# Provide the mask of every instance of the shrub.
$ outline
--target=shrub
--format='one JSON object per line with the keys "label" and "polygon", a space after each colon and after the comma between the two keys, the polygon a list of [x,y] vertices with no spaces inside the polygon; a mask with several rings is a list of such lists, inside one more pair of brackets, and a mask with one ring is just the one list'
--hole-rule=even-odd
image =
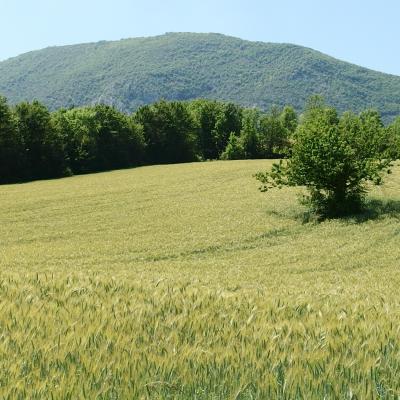
{"label": "shrub", "polygon": [[245,154],[243,146],[239,137],[233,132],[230,135],[225,151],[221,154],[221,159],[226,160],[234,160],[243,159],[245,158]]}

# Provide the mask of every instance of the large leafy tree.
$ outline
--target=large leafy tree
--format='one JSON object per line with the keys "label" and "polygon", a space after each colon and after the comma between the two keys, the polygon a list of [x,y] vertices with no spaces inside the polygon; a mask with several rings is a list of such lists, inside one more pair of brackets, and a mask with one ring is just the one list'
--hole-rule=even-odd
{"label": "large leafy tree", "polygon": [[133,116],[133,120],[142,126],[143,130],[147,153],[147,162],[152,163],[177,163],[191,161],[196,159],[195,139],[196,127],[193,118],[186,105],[180,102],[168,102],[163,100],[156,103],[139,108]]}
{"label": "large leafy tree", "polygon": [[391,139],[390,147],[394,153],[394,157],[398,159],[400,158],[400,117],[397,117],[387,128],[389,132],[389,135]]}
{"label": "large leafy tree", "polygon": [[69,167],[73,173],[84,173],[96,171],[96,158],[97,154],[96,141],[97,124],[94,111],[91,107],[81,107],[83,108],[62,109],[52,114],[53,124],[55,128],[63,138],[65,155]]}
{"label": "large leafy tree", "polygon": [[259,145],[262,157],[267,158],[272,158],[277,156],[275,155],[282,155],[286,153],[288,146],[288,141],[293,129],[294,122],[289,119],[286,120],[286,115],[281,112],[278,107],[273,107],[268,113],[263,115],[260,122]]}
{"label": "large leafy tree", "polygon": [[18,104],[15,108],[15,112],[18,129],[23,139],[26,161],[26,171],[27,177],[34,179],[49,178],[63,175],[65,168],[65,163],[62,138],[54,128],[52,123],[51,116],[47,108],[37,100],[31,103],[25,102]]}
{"label": "large leafy tree", "polygon": [[239,136],[242,126],[242,119],[243,109],[239,106],[233,103],[221,103],[220,106],[215,125],[213,130],[213,134],[216,152],[216,158],[219,158],[225,149],[228,143],[231,133],[233,133],[238,136]]}
{"label": "large leafy tree", "polygon": [[261,114],[258,109],[247,109],[243,111],[242,128],[240,134],[240,141],[243,148],[243,154],[241,158],[256,158],[260,156],[260,142],[259,138],[260,128],[260,120]]}
{"label": "large leafy tree", "polygon": [[200,99],[188,102],[188,108],[192,115],[196,128],[196,146],[199,157],[204,160],[215,159],[219,156],[216,147],[214,131],[217,120],[222,104],[214,100]]}
{"label": "large leafy tree", "polygon": [[249,159],[254,158],[271,158],[279,156],[284,156],[289,152],[291,144],[292,137],[298,123],[296,113],[292,107],[285,107],[282,111],[276,107],[272,107],[269,113],[263,114],[257,108],[247,109],[243,109],[242,114],[241,129],[239,138],[230,137],[227,147],[223,154],[223,158],[245,158]]}
{"label": "large leafy tree", "polygon": [[96,146],[96,170],[106,170],[116,168],[125,168],[131,166],[137,165],[142,162],[144,145],[141,127],[134,123],[132,119],[108,105],[96,105],[93,109],[96,128],[95,134]]}
{"label": "large leafy tree", "polygon": [[287,136],[292,136],[296,129],[298,125],[298,118],[297,114],[292,106],[285,106],[281,113],[279,117],[280,121],[283,126],[287,131]]}
{"label": "large leafy tree", "polygon": [[232,132],[239,137],[242,126],[243,108],[232,103],[219,102],[214,100],[206,100],[202,99],[189,102],[188,106],[194,119],[196,125],[197,139],[197,151],[201,159],[217,159],[221,157],[226,148]]}
{"label": "large leafy tree", "polygon": [[389,141],[388,130],[384,128],[378,113],[374,111],[366,111],[358,116],[348,113],[339,118],[335,109],[327,107],[320,99],[312,99],[294,136],[294,143],[290,159],[274,165],[270,171],[256,174],[257,179],[262,183],[261,190],[265,191],[273,187],[280,187],[285,185],[296,186],[305,186],[308,191],[307,202],[316,213],[325,216],[338,216],[361,211],[368,183],[381,183],[383,174],[390,170],[391,163],[393,158],[387,146]]}
{"label": "large leafy tree", "polygon": [[129,167],[140,164],[144,157],[144,143],[142,130],[140,126],[134,123],[132,119],[114,108],[106,105],[98,105],[91,107],[87,107],[68,110],[61,110],[53,115],[54,124],[63,137],[68,162],[73,172],[78,173]]}
{"label": "large leafy tree", "polygon": [[22,138],[19,132],[16,119],[5,98],[0,96],[0,183],[7,183],[20,180],[24,177],[25,157]]}

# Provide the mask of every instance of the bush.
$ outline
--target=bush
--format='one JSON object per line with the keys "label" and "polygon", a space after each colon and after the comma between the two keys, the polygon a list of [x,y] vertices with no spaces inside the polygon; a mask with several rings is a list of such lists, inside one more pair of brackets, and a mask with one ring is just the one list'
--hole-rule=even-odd
{"label": "bush", "polygon": [[265,191],[273,187],[292,186],[306,186],[308,193],[302,200],[309,205],[314,212],[323,217],[341,216],[362,211],[368,182],[378,184],[382,182],[382,175],[386,172],[390,172],[390,168],[393,158],[390,153],[387,145],[390,141],[388,130],[384,128],[378,113],[374,111],[367,111],[357,116],[351,113],[346,113],[339,119],[336,110],[325,106],[321,99],[315,98],[310,101],[301,123],[295,133],[291,157],[286,162],[282,161],[273,165],[271,171],[256,174],[256,178],[262,183],[260,190]]}
{"label": "bush", "polygon": [[233,160],[244,159],[245,157],[245,152],[242,144],[240,138],[236,136],[236,135],[233,131],[230,135],[225,151],[221,154],[221,159],[226,160]]}

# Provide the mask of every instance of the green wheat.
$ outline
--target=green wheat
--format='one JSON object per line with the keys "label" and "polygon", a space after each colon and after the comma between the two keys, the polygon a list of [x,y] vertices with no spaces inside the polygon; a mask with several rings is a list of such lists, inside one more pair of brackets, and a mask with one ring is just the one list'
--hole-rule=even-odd
{"label": "green wheat", "polygon": [[372,191],[370,210],[358,218],[304,223],[304,210],[299,208],[296,197],[298,189],[286,189],[266,194],[259,193],[252,173],[269,167],[270,161],[258,160],[159,166],[0,187],[0,399],[392,399],[400,397],[400,190],[400,170],[396,169],[385,185]]}

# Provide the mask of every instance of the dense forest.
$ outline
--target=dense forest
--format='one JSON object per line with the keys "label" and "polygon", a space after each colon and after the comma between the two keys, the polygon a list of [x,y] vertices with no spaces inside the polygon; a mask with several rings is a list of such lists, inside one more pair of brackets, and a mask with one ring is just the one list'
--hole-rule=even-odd
{"label": "dense forest", "polygon": [[48,48],[23,54],[0,63],[0,92],[8,98],[11,104],[37,99],[54,111],[63,107],[92,105],[100,103],[112,105],[122,112],[131,113],[143,105],[152,103],[162,98],[169,100],[188,100],[204,98],[233,102],[246,107],[257,107],[267,111],[275,104],[281,107],[291,103],[297,112],[302,111],[305,101],[312,95],[318,93],[341,112],[352,110],[357,113],[367,108],[376,108],[380,110],[384,121],[389,122],[400,113],[400,77],[374,71],[341,61],[311,49],[290,44],[253,42],[217,34],[171,33],[154,37],[128,39]]}
{"label": "dense forest", "polygon": [[[142,165],[224,159],[281,158],[289,154],[296,135],[296,131],[302,124],[302,119],[290,105],[283,108],[273,107],[266,113],[256,108],[245,108],[233,103],[202,99],[182,102],[164,100],[141,107],[132,114],[125,114],[111,106],[102,104],[76,108],[62,109],[52,112],[38,101],[20,103],[11,107],[5,97],[0,97],[0,183],[9,183],[132,167]],[[356,117],[362,120],[366,135],[371,128],[367,121],[374,120],[373,130],[378,126],[389,131],[395,147],[398,146],[400,135],[400,117],[385,127],[378,111],[365,111]]]}

